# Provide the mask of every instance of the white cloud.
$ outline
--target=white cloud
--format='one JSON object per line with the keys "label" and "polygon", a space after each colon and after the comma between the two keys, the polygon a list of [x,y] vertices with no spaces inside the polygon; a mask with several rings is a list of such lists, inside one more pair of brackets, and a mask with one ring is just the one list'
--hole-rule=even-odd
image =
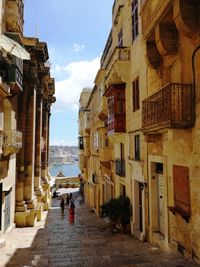
{"label": "white cloud", "polygon": [[85,45],[84,44],[78,45],[80,44],[73,43],[73,48],[75,52],[79,52],[84,50],[85,49]]}
{"label": "white cloud", "polygon": [[95,58],[94,60],[88,61],[71,62],[66,66],[58,66],[57,64],[57,70],[64,71],[66,72],[67,79],[60,81],[56,82],[55,84],[56,94],[55,92],[56,98],[56,102],[53,106],[55,111],[60,111],[64,108],[66,108],[76,110],[78,109],[78,104],[81,92],[84,87],[93,87],[96,74],[100,66],[100,60],[99,58]]}

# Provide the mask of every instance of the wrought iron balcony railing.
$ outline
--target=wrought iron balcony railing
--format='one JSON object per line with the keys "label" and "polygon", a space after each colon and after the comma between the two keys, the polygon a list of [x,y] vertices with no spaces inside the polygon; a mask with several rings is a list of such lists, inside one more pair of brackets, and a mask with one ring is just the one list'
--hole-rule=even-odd
{"label": "wrought iron balcony railing", "polygon": [[153,131],[158,130],[164,128],[188,128],[193,126],[194,122],[194,100],[193,89],[191,84],[186,84],[172,83],[165,86],[157,92],[143,101],[142,104],[142,128],[143,132]]}
{"label": "wrought iron balcony railing", "polygon": [[118,176],[125,177],[125,160],[121,159],[116,159],[115,162],[115,172]]}

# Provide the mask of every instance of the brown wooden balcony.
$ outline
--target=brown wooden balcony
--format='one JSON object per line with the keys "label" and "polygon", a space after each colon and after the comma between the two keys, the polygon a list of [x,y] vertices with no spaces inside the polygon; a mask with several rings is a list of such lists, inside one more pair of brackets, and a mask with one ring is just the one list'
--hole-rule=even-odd
{"label": "brown wooden balcony", "polygon": [[14,32],[23,33],[23,25],[24,21],[23,17],[24,1],[22,0],[7,0],[6,2],[5,15],[5,19],[6,31],[9,32]]}
{"label": "brown wooden balcony", "polygon": [[125,177],[125,160],[121,159],[116,159],[115,162],[115,172],[118,176],[123,177]]}
{"label": "brown wooden balcony", "polygon": [[193,89],[191,84],[186,84],[172,83],[165,86],[156,93],[146,99],[142,103],[142,128],[143,132],[149,132],[159,130],[165,128],[191,128],[194,124],[194,118],[195,116],[194,111],[194,107],[195,103],[194,102]]}
{"label": "brown wooden balcony", "polygon": [[142,24],[142,32],[145,38],[147,38],[150,36],[154,29],[156,25],[159,21],[163,14],[167,9],[169,5],[172,2],[169,0],[164,0],[166,1],[160,0],[149,0],[144,2],[141,12]]}
{"label": "brown wooden balcony", "polygon": [[113,84],[113,85],[109,87],[107,91],[105,93],[106,98],[107,96],[108,106],[108,114],[107,125],[108,133],[109,135],[115,133],[121,133],[126,132],[126,121],[125,102],[125,84]]}
{"label": "brown wooden balcony", "polygon": [[21,72],[17,65],[13,64],[10,67],[10,76],[11,92],[13,94],[17,94],[22,92],[23,90],[22,85],[23,87],[23,77]]}
{"label": "brown wooden balcony", "polygon": [[10,154],[12,154],[17,153],[22,146],[22,132],[18,131],[13,129],[14,130],[9,130],[4,132],[3,150],[3,155],[6,156]]}

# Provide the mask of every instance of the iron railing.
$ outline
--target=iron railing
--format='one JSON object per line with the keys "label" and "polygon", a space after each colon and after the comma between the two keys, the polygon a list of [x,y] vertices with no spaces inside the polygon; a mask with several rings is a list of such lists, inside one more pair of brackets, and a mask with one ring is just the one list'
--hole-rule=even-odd
{"label": "iron railing", "polygon": [[188,84],[170,83],[151,96],[146,99],[142,102],[142,128],[143,132],[145,132],[162,128],[188,128],[193,126],[194,122],[194,97],[192,85]]}

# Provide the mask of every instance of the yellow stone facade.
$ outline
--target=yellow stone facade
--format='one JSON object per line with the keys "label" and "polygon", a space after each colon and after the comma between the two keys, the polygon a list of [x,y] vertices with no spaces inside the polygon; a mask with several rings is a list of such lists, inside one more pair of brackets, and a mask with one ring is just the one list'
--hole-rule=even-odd
{"label": "yellow stone facade", "polygon": [[34,222],[41,219],[43,210],[47,210],[49,206],[51,198],[50,187],[50,177],[48,173],[49,125],[50,112],[51,104],[55,102],[55,87],[54,80],[50,75],[50,68],[46,63],[49,57],[46,43],[42,42],[36,38],[26,37],[23,34],[23,24],[24,0],[4,0],[0,2],[0,33],[17,42],[30,54],[30,60],[24,60],[12,54],[0,47],[0,237],[13,226],[21,227],[30,226],[34,226]]}
{"label": "yellow stone facade", "polygon": [[112,27],[101,58],[101,66],[95,78],[95,84],[84,110],[79,111],[79,124],[81,124],[86,110],[89,123],[87,130],[83,127],[79,134],[84,144],[80,149],[80,165],[85,183],[85,197],[89,205],[99,214],[101,204],[113,197],[126,194],[131,200],[132,207],[131,230],[132,234],[141,240],[146,240],[167,250],[177,250],[187,257],[200,261],[200,214],[199,209],[200,197],[199,129],[199,114],[200,60],[200,5],[198,1],[175,0],[171,1],[153,0],[140,1],[134,0],[114,0],[112,12]]}

